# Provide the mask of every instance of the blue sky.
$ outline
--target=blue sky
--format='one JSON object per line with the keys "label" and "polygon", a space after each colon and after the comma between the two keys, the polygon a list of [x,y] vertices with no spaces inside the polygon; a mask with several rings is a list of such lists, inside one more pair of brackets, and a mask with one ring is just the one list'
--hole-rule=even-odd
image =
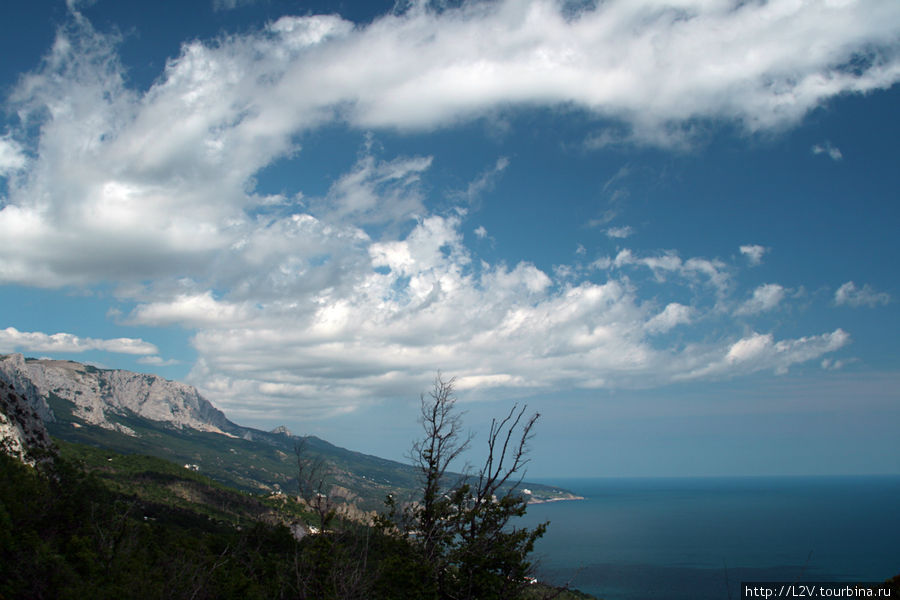
{"label": "blue sky", "polygon": [[477,431],[518,401],[542,413],[531,466],[533,476],[899,473],[900,443],[893,427],[900,416],[897,250],[900,118],[900,5],[892,0],[743,3],[705,0],[605,2],[501,1],[398,4],[212,0],[169,2],[45,0],[7,4],[0,19],[2,119],[0,130],[0,351],[58,357],[159,374],[194,384],[235,422],[267,429],[282,424],[354,449],[401,459],[416,433],[416,400],[438,370],[455,378],[468,423]]}

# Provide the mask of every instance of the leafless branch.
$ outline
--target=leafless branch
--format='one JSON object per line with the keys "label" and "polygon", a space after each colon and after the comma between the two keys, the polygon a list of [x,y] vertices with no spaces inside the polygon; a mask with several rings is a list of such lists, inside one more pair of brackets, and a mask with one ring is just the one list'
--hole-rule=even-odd
{"label": "leafless branch", "polygon": [[329,466],[321,455],[314,455],[310,452],[307,438],[303,438],[295,444],[295,452],[297,463],[297,472],[299,496],[316,514],[318,518],[320,531],[324,531],[336,514],[336,506],[330,495],[330,485],[327,480],[329,475]]}

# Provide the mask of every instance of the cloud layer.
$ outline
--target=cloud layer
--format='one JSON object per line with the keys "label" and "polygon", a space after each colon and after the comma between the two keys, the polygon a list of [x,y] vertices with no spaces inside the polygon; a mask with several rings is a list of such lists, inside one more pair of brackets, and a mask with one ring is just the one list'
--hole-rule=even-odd
{"label": "cloud layer", "polygon": [[[838,348],[849,340],[842,331],[778,342],[769,334],[730,333],[709,339],[704,327],[731,309],[748,316],[774,308],[784,297],[779,285],[762,286],[741,306],[731,301],[734,266],[716,257],[681,257],[673,251],[642,253],[626,248],[586,269],[567,268],[552,276],[529,264],[487,264],[473,257],[462,236],[467,207],[506,170],[511,159],[502,157],[464,191],[450,196],[457,206],[441,212],[431,207],[421,182],[433,167],[432,156],[379,157],[371,148],[320,197],[259,195],[254,179],[264,167],[300,151],[298,136],[335,121],[362,130],[428,131],[518,108],[542,106],[585,113],[600,134],[663,146],[688,142],[696,123],[722,120],[750,132],[788,127],[836,94],[886,88],[900,79],[897,34],[900,4],[891,0],[854,2],[610,2],[573,11],[553,1],[468,3],[440,12],[420,3],[361,27],[335,16],[284,17],[253,33],[186,43],[145,93],[129,88],[113,39],[96,31],[75,9],[40,69],[23,77],[7,103],[18,119],[0,140],[0,176],[7,178],[7,195],[0,204],[0,282],[44,287],[114,285],[121,300],[135,304],[130,323],[188,328],[200,357],[191,377],[235,414],[291,405],[307,415],[350,410],[362,400],[416,389],[435,368],[460,374],[462,388],[514,388],[643,386],[696,377],[782,369]],[[641,273],[679,287],[678,298],[655,298],[640,287]],[[838,292],[837,304],[879,304],[865,289]],[[752,264],[759,264],[766,248],[750,244],[739,249]],[[27,343],[114,346],[114,341],[52,341]],[[605,231],[623,241],[634,231],[622,226]],[[7,328],[8,344],[28,335]],[[156,354],[137,340],[142,354]]]}
{"label": "cloud layer", "polygon": [[99,339],[89,338],[84,338],[68,333],[57,333],[50,335],[40,332],[23,332],[11,327],[0,330],[0,352],[7,353],[20,351],[31,352],[47,352],[78,353],[91,350],[100,350],[108,352],[141,355],[153,355],[159,353],[156,346],[140,339],[130,338]]}

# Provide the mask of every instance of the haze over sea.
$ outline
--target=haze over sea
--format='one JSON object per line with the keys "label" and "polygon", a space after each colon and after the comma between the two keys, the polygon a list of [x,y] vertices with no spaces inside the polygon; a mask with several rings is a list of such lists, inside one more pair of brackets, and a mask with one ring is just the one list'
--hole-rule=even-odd
{"label": "haze over sea", "polygon": [[545,479],[540,482],[565,487],[584,496],[586,500],[532,505],[523,521],[530,525],[550,520],[549,530],[536,547],[539,578],[559,584],[569,581],[572,587],[606,600],[687,599],[698,600],[740,598],[740,581],[882,581],[900,573],[900,548],[896,542],[900,526],[900,475],[844,477],[769,477]]}

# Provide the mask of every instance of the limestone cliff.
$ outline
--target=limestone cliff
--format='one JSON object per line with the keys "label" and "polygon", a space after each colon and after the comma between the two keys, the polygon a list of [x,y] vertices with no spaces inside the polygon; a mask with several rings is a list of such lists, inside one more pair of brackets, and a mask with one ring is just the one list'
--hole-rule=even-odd
{"label": "limestone cliff", "polygon": [[34,384],[25,359],[22,354],[11,354],[6,356],[0,355],[0,381],[6,381],[17,393],[38,415],[45,423],[55,421],[55,417],[46,400],[45,396],[38,390]]}
{"label": "limestone cliff", "polygon": [[42,451],[48,451],[52,449],[52,442],[42,420],[37,412],[22,395],[18,394],[11,384],[0,379],[0,451],[33,466],[35,462],[35,457]]}
{"label": "limestone cliff", "polygon": [[64,360],[24,359],[20,353],[0,357],[0,377],[23,391],[29,385],[37,398],[33,403],[37,412],[40,405],[50,419],[54,418],[46,401],[53,395],[73,403],[74,416],[87,423],[133,435],[129,428],[113,420],[111,416],[131,413],[150,420],[166,423],[177,428],[189,428],[226,434],[233,426],[218,409],[200,395],[194,387],[152,375],[119,370],[98,369],[92,366]]}

